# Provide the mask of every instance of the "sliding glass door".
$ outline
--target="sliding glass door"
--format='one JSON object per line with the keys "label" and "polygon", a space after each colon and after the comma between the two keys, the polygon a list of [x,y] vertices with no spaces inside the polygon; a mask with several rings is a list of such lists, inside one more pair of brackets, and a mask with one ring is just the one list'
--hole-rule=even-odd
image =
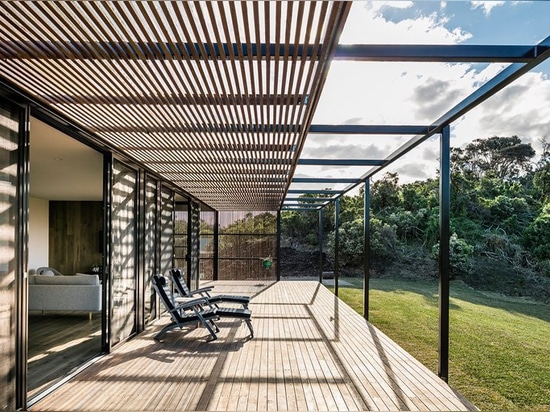
{"label": "sliding glass door", "polygon": [[0,233],[0,410],[13,410],[24,406],[26,399],[26,294],[21,257],[24,253],[22,242],[25,236],[26,195],[21,184],[22,166],[26,164],[24,149],[27,145],[23,139],[27,138],[22,131],[24,110],[14,107],[0,105],[0,225],[2,229]]}
{"label": "sliding glass door", "polygon": [[138,175],[137,171],[114,159],[112,166],[111,231],[111,266],[110,271],[111,293],[110,344],[112,346],[126,339],[136,332],[136,289],[137,283],[136,279],[137,249],[137,209]]}

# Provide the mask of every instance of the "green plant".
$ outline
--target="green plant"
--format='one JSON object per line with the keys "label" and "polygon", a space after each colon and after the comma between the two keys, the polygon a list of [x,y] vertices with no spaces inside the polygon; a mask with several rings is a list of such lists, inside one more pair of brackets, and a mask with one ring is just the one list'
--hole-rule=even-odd
{"label": "green plant", "polygon": [[547,203],[543,208],[539,215],[535,219],[526,229],[523,236],[523,242],[526,247],[531,249],[533,255],[540,260],[546,260],[550,259],[550,203]]}
{"label": "green plant", "polygon": [[[363,256],[363,235],[364,231],[362,219],[357,219],[355,220],[342,223],[339,229],[339,236],[338,255],[340,264],[345,267],[356,266],[361,264]],[[330,233],[327,246],[331,254],[334,255],[335,247],[335,242],[334,233]]]}
{"label": "green plant", "polygon": [[[468,274],[472,269],[472,258],[474,250],[474,247],[465,240],[460,238],[454,233],[450,237],[450,257],[451,274],[450,275],[451,279],[455,278],[458,276]],[[432,247],[432,254],[434,258],[438,259],[439,255],[440,244],[438,243]]]}

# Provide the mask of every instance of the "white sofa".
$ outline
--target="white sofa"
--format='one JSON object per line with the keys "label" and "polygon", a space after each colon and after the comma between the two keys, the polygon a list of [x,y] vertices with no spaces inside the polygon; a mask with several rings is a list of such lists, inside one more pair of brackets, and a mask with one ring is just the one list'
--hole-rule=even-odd
{"label": "white sofa", "polygon": [[92,313],[101,311],[102,307],[102,299],[101,286],[98,275],[75,274],[77,275],[70,275],[54,276],[48,275],[29,275],[28,295],[28,307],[30,311],[74,311],[89,312],[91,317]]}

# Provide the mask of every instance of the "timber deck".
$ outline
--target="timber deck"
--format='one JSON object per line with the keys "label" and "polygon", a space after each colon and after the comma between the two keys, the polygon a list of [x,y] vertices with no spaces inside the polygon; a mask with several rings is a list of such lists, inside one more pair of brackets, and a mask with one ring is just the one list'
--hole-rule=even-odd
{"label": "timber deck", "polygon": [[224,319],[219,322],[221,329],[218,340],[208,343],[205,328],[169,331],[160,343],[151,338],[169,319],[165,316],[146,332],[123,344],[111,353],[93,364],[54,392],[32,406],[31,411],[246,411],[347,411],[370,410],[394,411],[399,410],[470,410],[475,408],[434,374],[335,296],[324,286],[314,281],[283,281],[275,283],[262,281],[214,281],[216,293],[235,293],[253,296],[251,303],[255,337],[247,340],[248,329],[239,321]]}

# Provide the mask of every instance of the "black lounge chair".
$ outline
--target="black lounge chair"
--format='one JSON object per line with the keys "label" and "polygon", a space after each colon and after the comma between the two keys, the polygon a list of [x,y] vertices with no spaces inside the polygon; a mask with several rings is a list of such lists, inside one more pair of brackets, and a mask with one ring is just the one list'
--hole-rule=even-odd
{"label": "black lounge chair", "polygon": [[191,324],[195,324],[202,323],[209,332],[213,340],[217,339],[217,335],[212,327],[213,326],[217,329],[217,326],[208,323],[207,320],[212,322],[218,318],[215,309],[209,308],[205,310],[203,305],[208,302],[203,298],[192,299],[182,303],[177,303],[168,289],[165,276],[153,275],[153,280],[152,285],[166,309],[172,318],[172,322],[164,327],[160,332],[155,335],[154,339],[157,340],[168,331],[177,328],[182,328]]}
{"label": "black lounge chair", "polygon": [[155,337],[156,339],[167,331],[177,327],[181,327],[192,322],[200,322],[207,328],[211,335],[213,340],[217,339],[216,333],[220,330],[214,321],[224,317],[242,319],[246,324],[250,332],[250,338],[254,337],[254,333],[251,321],[251,313],[249,309],[229,308],[214,306],[204,297],[195,298],[183,297],[184,302],[179,304],[168,289],[165,276],[153,275],[153,285],[167,309],[172,317],[173,322],[162,329]]}
{"label": "black lounge chair", "polygon": [[177,290],[180,295],[186,297],[201,297],[205,298],[213,305],[217,307],[218,303],[226,302],[242,304],[244,309],[247,309],[251,298],[248,296],[223,294],[217,295],[212,295],[209,293],[213,290],[213,286],[205,287],[191,291],[183,279],[182,273],[179,268],[170,269],[170,274]]}

